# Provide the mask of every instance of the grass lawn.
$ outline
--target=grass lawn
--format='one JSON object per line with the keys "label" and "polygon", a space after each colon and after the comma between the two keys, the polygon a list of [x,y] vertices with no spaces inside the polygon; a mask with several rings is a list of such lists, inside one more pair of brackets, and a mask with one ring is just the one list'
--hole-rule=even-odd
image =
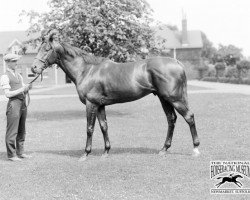
{"label": "grass lawn", "polygon": [[[249,160],[250,150],[250,128],[249,124],[250,108],[250,96],[230,94],[197,94],[189,94],[190,106],[195,114],[198,133],[201,141],[201,156],[196,158],[192,157],[192,143],[191,136],[188,126],[182,117],[178,115],[176,127],[170,152],[165,158],[157,155],[165,140],[167,128],[167,121],[157,98],[152,95],[131,103],[113,105],[106,108],[109,127],[109,135],[112,147],[109,158],[102,160],[101,155],[104,146],[101,132],[97,122],[93,139],[93,150],[87,161],[81,163],[77,161],[83,152],[86,140],[86,127],[85,108],[76,97],[58,98],[31,100],[27,122],[27,129],[26,150],[34,157],[19,163],[7,162],[4,139],[5,135],[5,102],[0,103],[0,131],[1,135],[0,146],[0,199],[33,199],[37,200],[52,199],[98,199],[102,200],[123,199],[135,200],[196,199],[249,199],[249,195],[211,195],[210,190],[216,182],[210,179],[210,161],[219,160]],[[242,181],[245,188],[250,188],[250,180],[245,177]],[[61,89],[62,94],[73,94],[73,88]],[[40,94],[61,94],[58,89],[56,92],[50,91]],[[200,87],[189,87],[189,90],[198,90]]]}

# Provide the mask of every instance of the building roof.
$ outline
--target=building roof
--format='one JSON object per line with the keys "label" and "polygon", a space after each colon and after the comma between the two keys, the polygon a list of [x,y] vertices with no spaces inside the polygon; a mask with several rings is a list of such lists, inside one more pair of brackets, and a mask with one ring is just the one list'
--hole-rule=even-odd
{"label": "building roof", "polygon": [[202,48],[203,46],[202,38],[201,35],[201,31],[197,30],[195,30],[187,31],[187,37],[188,43],[184,45],[183,43],[182,45],[182,35],[181,31],[174,31],[170,29],[166,26],[160,26],[155,29],[156,38],[160,39],[165,39],[166,41],[164,45],[165,48],[170,49],[177,49],[196,48]]}
{"label": "building roof", "polygon": [[[0,54],[5,54],[8,49],[13,43],[17,43],[21,44],[24,42],[34,38],[38,37],[38,34],[37,34],[30,36],[29,37],[26,31],[3,31],[5,32],[0,32]],[[30,46],[28,46],[26,53],[37,53],[37,50]]]}

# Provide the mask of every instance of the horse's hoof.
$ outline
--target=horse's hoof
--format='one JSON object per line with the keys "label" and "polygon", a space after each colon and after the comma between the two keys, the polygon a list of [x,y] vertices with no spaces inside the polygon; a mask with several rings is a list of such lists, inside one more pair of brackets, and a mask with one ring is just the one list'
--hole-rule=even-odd
{"label": "horse's hoof", "polygon": [[78,162],[83,162],[87,160],[87,156],[83,156],[79,158]]}
{"label": "horse's hoof", "polygon": [[200,153],[198,149],[199,148],[195,148],[194,147],[192,156],[197,157],[201,154]]}
{"label": "horse's hoof", "polygon": [[160,152],[159,150],[159,155],[162,156],[168,155],[166,154],[169,153],[165,150],[161,150]]}

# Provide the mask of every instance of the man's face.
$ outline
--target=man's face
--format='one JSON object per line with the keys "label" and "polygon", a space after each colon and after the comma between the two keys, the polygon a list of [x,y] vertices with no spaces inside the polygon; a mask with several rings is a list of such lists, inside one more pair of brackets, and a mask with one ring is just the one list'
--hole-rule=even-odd
{"label": "man's face", "polygon": [[15,70],[17,67],[17,61],[10,61],[7,63],[9,68],[13,70]]}

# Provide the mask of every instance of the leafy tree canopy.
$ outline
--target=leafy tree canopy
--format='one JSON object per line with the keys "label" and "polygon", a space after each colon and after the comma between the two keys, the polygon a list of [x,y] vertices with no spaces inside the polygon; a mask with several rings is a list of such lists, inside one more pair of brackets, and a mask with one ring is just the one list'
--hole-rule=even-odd
{"label": "leafy tree canopy", "polygon": [[212,59],[216,53],[217,51],[215,47],[213,47],[213,43],[209,40],[204,32],[201,32],[202,42],[203,42],[203,46],[201,54],[201,57],[206,60],[209,60],[211,63]]}
{"label": "leafy tree canopy", "polygon": [[242,70],[247,69],[245,70],[249,70],[250,68],[250,61],[246,60],[242,60],[238,62],[237,61],[236,67],[237,65],[237,69]]}
{"label": "leafy tree canopy", "polygon": [[152,10],[146,0],[50,0],[49,5],[51,9],[49,12],[41,14],[31,11],[27,12],[23,11],[21,15],[24,16],[28,16],[30,20],[29,33],[39,32],[44,29],[57,29],[71,44],[85,50],[98,56],[108,57],[116,61],[124,62],[132,59],[136,55],[145,55],[148,51],[156,50],[153,32],[150,27],[150,23],[154,20],[151,18]]}
{"label": "leafy tree canopy", "polygon": [[235,46],[230,44],[231,45],[225,46],[227,45],[223,46],[225,45],[220,44],[217,52],[217,56],[216,59],[218,60],[223,59],[227,65],[235,65],[237,61],[241,59],[243,57],[242,53],[242,49],[239,48]]}

